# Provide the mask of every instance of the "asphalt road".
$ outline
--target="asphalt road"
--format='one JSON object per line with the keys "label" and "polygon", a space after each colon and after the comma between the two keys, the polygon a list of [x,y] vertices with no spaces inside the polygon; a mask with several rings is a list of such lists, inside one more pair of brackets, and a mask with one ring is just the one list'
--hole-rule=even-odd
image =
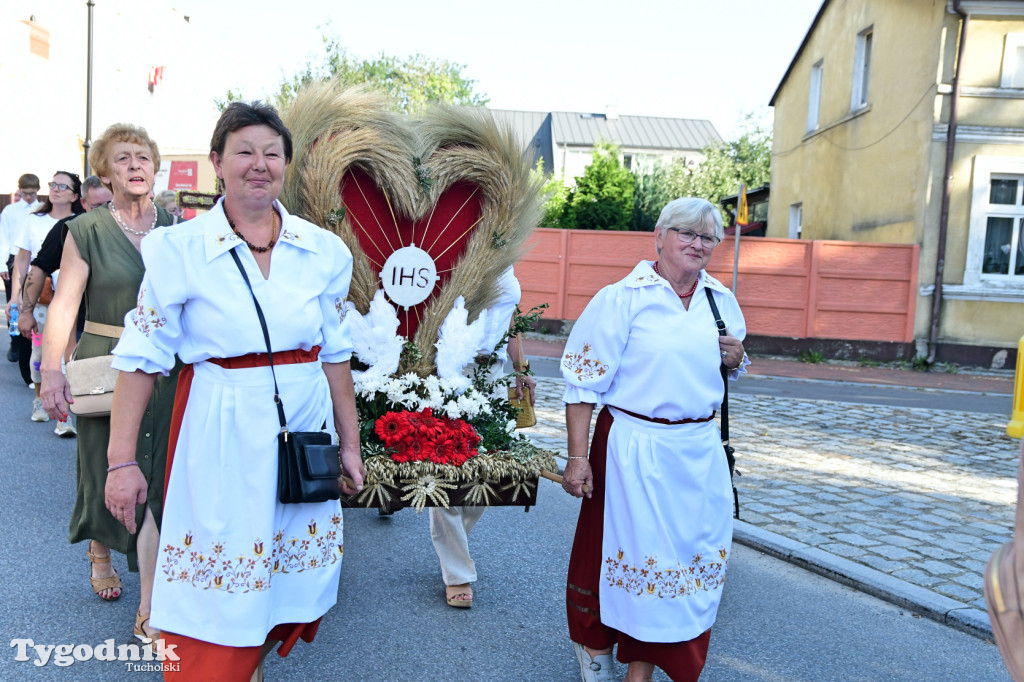
{"label": "asphalt road", "polygon": [[[1009,415],[1012,411],[1012,396],[1010,395],[895,387],[859,383],[745,375],[738,381],[730,383],[729,389],[738,393],[877,405],[966,411]],[[558,358],[530,357],[531,369],[540,376],[559,377]]]}
{"label": "asphalt road", "polygon": [[[579,680],[564,621],[564,576],[578,503],[544,480],[538,505],[528,513],[513,508],[489,509],[471,536],[480,574],[475,607],[467,612],[445,606],[438,566],[429,539],[426,515],[404,510],[387,519],[369,511],[346,511],[346,552],[338,604],[326,617],[315,645],[300,644],[287,660],[272,655],[267,667],[267,680],[524,681]],[[995,646],[738,545],[734,547],[724,600],[703,681],[928,680],[1008,680]],[[130,644],[138,589],[137,575],[128,574],[121,556],[114,563],[125,578],[126,595],[114,604],[101,603],[90,590],[84,544],[71,547],[66,540],[68,518],[74,497],[75,441],[61,441],[52,434],[53,423],[39,424],[29,422],[31,392],[20,383],[15,366],[0,362],[0,432],[4,441],[0,453],[0,512],[7,521],[0,564],[4,603],[0,610],[0,626],[6,642],[29,637],[37,644],[99,644],[107,638]],[[124,663],[92,661],[62,667],[15,661],[15,647],[0,655],[0,680],[155,680],[158,674],[128,671]]]}

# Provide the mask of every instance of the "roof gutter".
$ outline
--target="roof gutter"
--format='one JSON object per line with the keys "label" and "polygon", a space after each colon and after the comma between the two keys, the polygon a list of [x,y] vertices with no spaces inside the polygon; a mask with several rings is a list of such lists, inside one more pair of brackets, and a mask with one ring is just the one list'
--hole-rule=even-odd
{"label": "roof gutter", "polygon": [[960,76],[970,15],[961,8],[961,0],[953,0],[953,10],[961,17],[960,32],[955,63],[950,104],[943,182],[941,200],[941,207],[935,269],[935,280],[932,298],[931,325],[928,342],[928,355],[925,362],[930,365],[935,362],[936,357],[941,316],[942,296],[947,235],[948,231],[951,177],[954,158],[955,142],[958,123],[958,105],[960,94]]}

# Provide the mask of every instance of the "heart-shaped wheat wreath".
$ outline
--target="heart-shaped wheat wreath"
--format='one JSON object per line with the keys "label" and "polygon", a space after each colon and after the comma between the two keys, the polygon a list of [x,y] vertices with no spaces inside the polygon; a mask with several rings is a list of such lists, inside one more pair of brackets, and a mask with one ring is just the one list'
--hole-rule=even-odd
{"label": "heart-shaped wheat wreath", "polygon": [[[358,503],[394,507],[403,497],[420,510],[424,504],[448,505],[449,497],[471,504],[495,503],[490,495],[478,494],[500,483],[521,493],[545,469],[554,469],[552,454],[534,448],[524,436],[512,436],[505,399],[496,384],[475,383],[455,390],[436,377],[439,334],[450,313],[461,312],[469,326],[497,299],[499,277],[518,260],[539,217],[540,180],[532,175],[515,134],[483,109],[436,107],[416,118],[394,113],[382,96],[328,82],[306,88],[282,115],[293,136],[294,155],[280,198],[290,211],[341,236],[353,254],[353,277],[349,297],[353,313],[380,321],[383,304],[400,341],[412,340],[416,352],[403,352],[400,366],[388,376],[356,383],[367,485]],[[501,451],[474,452],[454,466],[441,457],[410,462],[383,444],[374,425],[382,415],[401,414],[416,424],[431,420],[430,429],[455,428],[463,418],[480,433],[507,428]],[[406,308],[396,305],[393,313],[382,294],[380,274],[385,261],[398,249],[412,245],[425,250],[436,264],[438,280],[427,300]],[[424,480],[437,481],[425,493],[409,483]],[[451,447],[451,442],[430,442],[430,448]]]}

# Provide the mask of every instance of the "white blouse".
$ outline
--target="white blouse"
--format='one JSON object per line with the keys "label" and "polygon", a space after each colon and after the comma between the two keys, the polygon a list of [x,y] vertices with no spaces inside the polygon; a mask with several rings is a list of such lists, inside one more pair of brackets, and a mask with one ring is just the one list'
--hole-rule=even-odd
{"label": "white blouse", "polygon": [[[186,363],[197,363],[212,357],[223,358],[267,351],[251,294],[228,251],[241,243],[226,221],[221,199],[211,211],[193,220],[156,229],[140,242],[146,272],[139,291],[137,307],[125,315],[125,331],[114,350],[114,369],[167,374],[173,367],[175,353]],[[274,204],[283,217],[280,237],[272,254],[269,278],[264,279],[249,249],[237,250],[267,320],[272,350],[283,351],[321,346],[320,360],[331,363],[348,361],[352,347],[344,306],[352,274],[352,254],[337,235],[289,214],[278,202]]]}
{"label": "white blouse", "polygon": [[[711,289],[723,320],[732,336],[742,340],[746,332],[745,322],[735,297],[726,287],[702,270],[688,310],[684,308],[678,296],[667,281],[654,272],[651,261],[641,261],[626,278],[604,288],[596,294],[573,326],[561,362],[561,370],[566,382],[564,403],[588,403],[610,405],[650,417],[674,420],[705,418],[720,407],[724,389],[720,369],[721,359],[716,322],[703,289]],[[741,366],[729,375],[735,380],[750,362],[745,355]]]}

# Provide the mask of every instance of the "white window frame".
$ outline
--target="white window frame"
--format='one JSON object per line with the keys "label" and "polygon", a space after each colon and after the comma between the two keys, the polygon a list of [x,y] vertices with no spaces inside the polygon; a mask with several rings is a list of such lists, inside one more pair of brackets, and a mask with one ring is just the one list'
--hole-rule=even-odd
{"label": "white window frame", "polygon": [[1005,39],[1001,72],[1001,88],[1024,88],[1024,69],[1018,69],[1017,51],[1024,47],[1024,33],[1007,33]]}
{"label": "white window frame", "polygon": [[800,239],[802,234],[802,217],[803,211],[802,202],[798,202],[790,205],[789,210],[789,226],[788,237],[791,239]]}
{"label": "white window frame", "polygon": [[820,107],[823,76],[823,59],[821,59],[811,66],[807,118],[807,132],[813,132],[819,128]]}
{"label": "white window frame", "polygon": [[856,39],[854,68],[850,110],[856,112],[868,105],[868,90],[870,83],[871,54],[873,50],[873,25],[859,33]]}
{"label": "white window frame", "polygon": [[[1010,157],[977,155],[974,160],[971,191],[971,201],[968,243],[964,275],[964,285],[968,287],[981,287],[1024,292],[1024,275],[983,274],[982,270],[988,217],[995,213],[1024,217],[1024,207],[999,206],[994,208],[989,202],[992,175],[1009,175],[1024,176],[1024,157]],[[1019,229],[1015,228],[1013,233],[1016,238],[1019,234]]]}

